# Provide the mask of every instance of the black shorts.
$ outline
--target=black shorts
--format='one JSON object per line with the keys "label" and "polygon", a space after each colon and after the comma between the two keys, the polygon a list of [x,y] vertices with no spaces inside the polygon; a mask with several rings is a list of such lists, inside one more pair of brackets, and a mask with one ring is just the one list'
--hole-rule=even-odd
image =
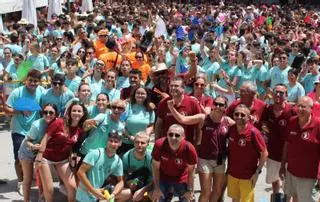
{"label": "black shorts", "polygon": [[25,137],[25,136],[18,133],[13,133],[11,134],[12,138],[13,146],[14,159],[16,160],[20,159],[18,157],[18,152],[20,148],[20,146]]}

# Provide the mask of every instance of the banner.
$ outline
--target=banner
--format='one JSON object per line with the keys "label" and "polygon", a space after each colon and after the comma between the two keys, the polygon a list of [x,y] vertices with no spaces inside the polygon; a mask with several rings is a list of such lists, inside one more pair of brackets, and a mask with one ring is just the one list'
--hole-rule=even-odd
{"label": "banner", "polygon": [[[22,0],[0,0],[0,14],[4,14],[14,12],[23,10],[22,9]],[[48,6],[48,0],[35,0],[35,4],[37,8],[40,7]]]}

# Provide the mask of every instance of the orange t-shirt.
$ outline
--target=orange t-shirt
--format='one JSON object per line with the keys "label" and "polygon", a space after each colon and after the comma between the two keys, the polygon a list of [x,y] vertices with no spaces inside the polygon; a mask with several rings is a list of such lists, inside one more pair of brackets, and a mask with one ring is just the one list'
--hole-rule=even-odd
{"label": "orange t-shirt", "polygon": [[119,66],[122,62],[122,56],[116,52],[114,51],[110,52],[104,53],[101,55],[100,54],[99,60],[102,60],[105,64],[105,71],[107,71],[112,68]]}
{"label": "orange t-shirt", "polygon": [[106,48],[105,43],[101,42],[100,40],[96,40],[94,44],[95,52],[97,58],[101,57],[99,56],[101,55],[108,52],[109,51],[107,47]]}

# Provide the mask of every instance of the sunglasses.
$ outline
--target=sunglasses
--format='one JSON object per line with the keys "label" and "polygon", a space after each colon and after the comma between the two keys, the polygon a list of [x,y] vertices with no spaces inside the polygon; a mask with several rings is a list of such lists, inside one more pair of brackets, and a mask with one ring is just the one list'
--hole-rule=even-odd
{"label": "sunglasses", "polygon": [[55,39],[58,41],[62,41],[64,39],[60,38]]}
{"label": "sunglasses", "polygon": [[235,112],[234,115],[234,117],[239,117],[243,118],[247,116],[245,115],[247,114],[239,112]]}
{"label": "sunglasses", "polygon": [[137,56],[134,58],[139,59],[143,59],[143,57],[141,56]]}
{"label": "sunglasses", "polygon": [[85,51],[78,51],[78,53],[85,53]]}
{"label": "sunglasses", "polygon": [[274,94],[277,95],[284,96],[285,92],[279,91],[274,91]]}
{"label": "sunglasses", "polygon": [[111,108],[114,110],[118,109],[119,110],[124,110],[124,108],[120,106],[112,106]]}
{"label": "sunglasses", "polygon": [[57,86],[62,86],[64,84],[61,82],[54,82],[56,81],[52,82],[52,85],[56,86],[59,85]]}
{"label": "sunglasses", "polygon": [[279,57],[279,59],[284,60],[288,59],[286,58],[288,57]]}
{"label": "sunglasses", "polygon": [[96,64],[97,66],[101,66],[101,67],[105,65],[102,63],[97,62]]}
{"label": "sunglasses", "polygon": [[225,107],[225,104],[224,103],[220,103],[216,102],[215,101],[214,106],[221,107]]}
{"label": "sunglasses", "polygon": [[85,54],[90,55],[88,54],[93,54],[95,52],[88,52]]}
{"label": "sunglasses", "polygon": [[180,138],[181,135],[177,133],[169,133],[168,136],[172,138],[172,137],[179,138]]}
{"label": "sunglasses", "polygon": [[198,83],[194,83],[195,86],[200,87],[204,87],[205,85],[206,84]]}
{"label": "sunglasses", "polygon": [[56,112],[48,110],[44,110],[43,113],[43,115],[52,115]]}

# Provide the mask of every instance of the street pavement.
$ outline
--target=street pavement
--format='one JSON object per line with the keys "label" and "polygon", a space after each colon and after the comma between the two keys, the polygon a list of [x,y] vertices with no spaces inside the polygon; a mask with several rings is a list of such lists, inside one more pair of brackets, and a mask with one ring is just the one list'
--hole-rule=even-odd
{"label": "street pavement", "polygon": [[[23,201],[23,197],[18,194],[17,189],[17,180],[14,168],[13,154],[12,149],[12,144],[11,135],[6,125],[2,124],[2,120],[0,120],[0,139],[1,137],[0,146],[0,179],[8,182],[4,185],[0,185],[0,201],[17,202]],[[255,202],[266,202],[270,201],[270,195],[272,191],[271,186],[265,183],[265,167],[261,173],[256,186],[255,193]],[[54,184],[55,188],[54,197],[54,201],[62,202],[67,201],[65,196],[59,192],[58,188],[58,184],[56,181]],[[31,192],[31,201],[34,202],[38,201],[38,194],[37,190],[35,186],[33,186]],[[200,187],[198,177],[195,181],[195,188],[196,198],[198,198],[200,191]],[[225,197],[225,202],[231,202],[231,198]],[[173,201],[177,201],[175,198]]]}

